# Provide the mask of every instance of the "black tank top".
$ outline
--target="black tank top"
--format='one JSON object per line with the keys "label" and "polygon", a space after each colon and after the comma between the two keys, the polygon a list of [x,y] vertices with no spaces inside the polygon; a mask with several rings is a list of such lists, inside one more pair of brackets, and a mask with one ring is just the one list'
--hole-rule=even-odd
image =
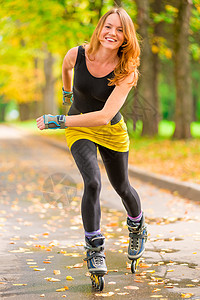
{"label": "black tank top", "polygon": [[[116,86],[108,86],[109,80],[113,77],[114,73],[113,71],[107,75],[99,78],[94,76],[88,71],[86,63],[85,54],[85,48],[82,46],[78,46],[78,53],[74,69],[73,95],[74,99],[73,103],[69,110],[68,115],[72,115],[77,114],[84,113],[101,110],[103,107],[106,101]],[[121,119],[121,115],[118,113],[113,119],[118,115],[118,119],[114,122],[117,123]]]}

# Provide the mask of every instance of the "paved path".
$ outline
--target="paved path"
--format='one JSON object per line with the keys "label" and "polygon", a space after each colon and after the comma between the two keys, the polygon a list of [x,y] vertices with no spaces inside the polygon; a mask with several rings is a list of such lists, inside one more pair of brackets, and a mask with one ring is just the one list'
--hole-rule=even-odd
{"label": "paved path", "polygon": [[[70,155],[66,152],[49,145],[39,138],[27,135],[20,131],[1,125],[0,131],[0,294],[2,299],[51,299],[79,299],[97,299],[104,296],[109,296],[113,299],[155,299],[182,299],[186,297],[193,299],[200,299],[200,258],[199,254],[200,244],[200,208],[197,204],[180,198],[165,191],[131,178],[131,182],[140,194],[148,223],[149,235],[146,250],[136,275],[131,274],[126,254],[128,237],[125,222],[126,215],[120,199],[113,190],[107,180],[104,170],[102,168],[102,178],[103,190],[101,195],[102,211],[102,230],[106,236],[106,254],[109,273],[105,276],[106,286],[103,293],[93,291],[88,277],[85,262],[82,266],[84,255],[83,246],[84,242],[80,211],[80,202],[83,185],[80,176]],[[65,291],[56,293],[56,289],[67,287]],[[72,276],[74,280],[66,280],[66,276]],[[55,274],[54,270],[59,270],[60,274]]]}

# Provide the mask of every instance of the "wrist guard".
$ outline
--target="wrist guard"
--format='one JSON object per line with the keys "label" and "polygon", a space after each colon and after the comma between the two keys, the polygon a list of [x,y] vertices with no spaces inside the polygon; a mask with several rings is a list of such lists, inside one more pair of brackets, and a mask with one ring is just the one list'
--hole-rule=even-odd
{"label": "wrist guard", "polygon": [[64,129],[68,127],[65,124],[66,120],[66,116],[64,115],[58,115],[54,116],[49,114],[47,115],[43,115],[45,127],[45,129]]}
{"label": "wrist guard", "polygon": [[62,86],[63,101],[63,105],[64,105],[68,104],[73,103],[73,92],[69,92],[65,91],[63,87]]}

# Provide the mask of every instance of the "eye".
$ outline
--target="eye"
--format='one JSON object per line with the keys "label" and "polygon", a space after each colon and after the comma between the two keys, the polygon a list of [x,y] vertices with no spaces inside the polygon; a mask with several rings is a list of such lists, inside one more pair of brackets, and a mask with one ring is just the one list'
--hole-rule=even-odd
{"label": "eye", "polygon": [[123,32],[123,30],[122,29],[118,29],[119,32]]}
{"label": "eye", "polygon": [[109,29],[112,28],[108,25],[104,26]]}

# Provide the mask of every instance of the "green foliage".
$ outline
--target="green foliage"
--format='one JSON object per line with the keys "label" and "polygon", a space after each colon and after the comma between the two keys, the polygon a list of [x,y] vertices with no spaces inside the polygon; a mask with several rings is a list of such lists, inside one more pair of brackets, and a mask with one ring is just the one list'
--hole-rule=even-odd
{"label": "green foliage", "polygon": [[[19,103],[37,101],[43,101],[43,89],[45,82],[43,71],[43,61],[48,51],[54,54],[55,64],[54,71],[56,92],[56,96],[61,102],[61,65],[64,56],[69,49],[89,40],[100,16],[114,5],[114,0],[45,0],[41,1],[29,0],[20,1],[12,0],[0,0],[1,9],[0,12],[0,54],[1,58],[0,73],[0,96],[3,95],[5,101],[15,101]],[[153,53],[158,55],[162,65],[170,67],[160,69],[159,93],[161,101],[160,106],[162,116],[166,119],[173,120],[175,95],[174,83],[167,79],[172,76],[172,71],[173,67],[171,63],[173,56],[173,25],[178,12],[177,8],[171,4],[171,1],[166,1],[160,14],[151,10],[149,26],[151,34],[151,43]],[[196,63],[200,62],[200,0],[193,0],[190,34],[190,49],[192,60]],[[137,11],[135,1],[131,0],[122,0],[122,7],[125,8],[133,20],[137,28]],[[198,63],[192,70],[193,86],[193,92],[195,100],[200,98],[199,89],[200,83]],[[163,24],[162,34],[158,35],[153,34],[153,27],[159,23]],[[197,118],[200,119],[200,105],[199,100],[197,100]]]}

